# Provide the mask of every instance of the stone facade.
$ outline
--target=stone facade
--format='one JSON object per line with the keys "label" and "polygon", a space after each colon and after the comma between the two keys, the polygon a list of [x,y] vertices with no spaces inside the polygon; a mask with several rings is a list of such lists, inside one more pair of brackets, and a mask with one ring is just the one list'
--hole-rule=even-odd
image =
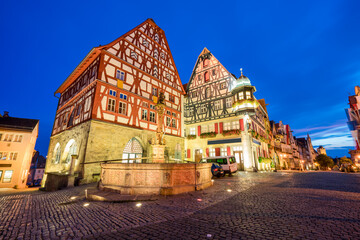
{"label": "stone facade", "polygon": [[[77,147],[77,152],[75,160],[75,172],[82,178],[81,183],[87,183],[99,180],[101,169],[99,161],[114,160],[121,160],[123,157],[123,151],[127,144],[132,139],[136,139],[140,144],[143,150],[142,157],[144,158],[148,157],[151,139],[155,137],[155,133],[151,131],[128,127],[116,124],[95,120],[91,120],[60,133],[51,137],[48,154],[48,160],[45,172],[69,172],[70,168],[71,162],[66,162],[67,157],[66,144],[73,140]],[[165,135],[166,146],[165,149],[165,159],[170,160],[175,157],[175,150],[180,148],[182,158],[184,158],[184,138],[170,135]],[[59,163],[55,164],[55,151],[57,143],[60,143],[61,155]],[[45,183],[46,179],[42,182]]]}

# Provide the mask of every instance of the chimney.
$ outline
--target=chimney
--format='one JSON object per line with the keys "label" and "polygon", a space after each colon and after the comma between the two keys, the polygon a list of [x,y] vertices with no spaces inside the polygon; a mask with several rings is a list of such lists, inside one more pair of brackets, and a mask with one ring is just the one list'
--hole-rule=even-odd
{"label": "chimney", "polygon": [[4,113],[3,117],[9,117],[9,112],[8,111],[4,111]]}

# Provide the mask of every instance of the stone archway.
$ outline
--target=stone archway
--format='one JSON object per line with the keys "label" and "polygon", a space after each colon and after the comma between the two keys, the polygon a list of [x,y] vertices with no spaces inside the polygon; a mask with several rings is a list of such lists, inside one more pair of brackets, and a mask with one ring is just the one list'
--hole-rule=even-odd
{"label": "stone archway", "polygon": [[140,162],[141,164],[141,159],[143,155],[143,148],[140,142],[137,138],[133,138],[129,140],[129,141],[126,145],[123,151],[122,162],[125,163],[129,163]]}

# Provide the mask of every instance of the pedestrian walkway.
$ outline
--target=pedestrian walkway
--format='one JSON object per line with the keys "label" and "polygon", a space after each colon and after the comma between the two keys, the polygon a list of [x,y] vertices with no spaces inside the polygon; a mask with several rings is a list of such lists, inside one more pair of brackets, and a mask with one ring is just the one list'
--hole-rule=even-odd
{"label": "pedestrian walkway", "polygon": [[232,177],[215,179],[214,186],[205,190],[172,196],[166,196],[154,201],[141,201],[120,203],[106,202],[92,202],[85,200],[85,190],[89,185],[66,189],[55,192],[33,192],[0,196],[0,239],[57,239],[76,238],[99,239],[240,239],[318,239],[322,238],[337,239],[341,237],[359,239],[360,213],[360,188],[359,179],[356,175],[327,172],[299,173],[249,173],[241,172]]}

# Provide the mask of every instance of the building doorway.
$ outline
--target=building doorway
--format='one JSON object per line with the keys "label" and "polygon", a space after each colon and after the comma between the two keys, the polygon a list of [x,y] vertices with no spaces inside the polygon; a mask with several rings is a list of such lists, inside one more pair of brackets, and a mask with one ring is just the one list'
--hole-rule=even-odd
{"label": "building doorway", "polygon": [[244,171],[244,165],[243,152],[241,151],[234,151],[234,155],[237,163],[238,165],[238,170],[240,171]]}
{"label": "building doorway", "polygon": [[132,138],[126,145],[123,151],[122,162],[125,163],[141,163],[142,153],[143,155],[143,149],[140,143],[136,138]]}

